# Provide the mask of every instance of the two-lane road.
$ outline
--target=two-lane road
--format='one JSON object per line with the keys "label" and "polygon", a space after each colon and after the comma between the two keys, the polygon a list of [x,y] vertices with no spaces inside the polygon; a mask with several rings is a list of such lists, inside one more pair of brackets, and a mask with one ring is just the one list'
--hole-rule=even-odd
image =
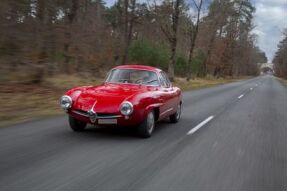
{"label": "two-lane road", "polygon": [[205,191],[287,191],[287,90],[273,76],[265,76],[210,88],[184,93],[184,102],[181,121],[177,124],[170,124],[166,122],[159,123],[154,135],[149,139],[139,139],[133,131],[121,129],[96,129],[90,128],[82,133],[75,133],[69,130],[66,117],[30,122],[10,127],[0,129],[0,191],[6,191],[10,190],[17,191],[71,190],[128,191],[150,191],[154,190],[171,191],[186,191],[190,190]]}

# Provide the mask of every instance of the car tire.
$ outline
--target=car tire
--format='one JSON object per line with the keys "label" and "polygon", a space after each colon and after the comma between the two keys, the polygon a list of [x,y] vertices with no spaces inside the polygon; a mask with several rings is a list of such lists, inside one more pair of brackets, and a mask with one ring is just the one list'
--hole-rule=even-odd
{"label": "car tire", "polygon": [[84,130],[87,124],[74,118],[71,116],[69,116],[69,122],[70,126],[73,131],[79,132]]}
{"label": "car tire", "polygon": [[172,123],[176,123],[180,120],[181,114],[181,105],[180,103],[177,107],[177,109],[176,113],[172,114],[169,118],[170,118],[170,122]]}
{"label": "car tire", "polygon": [[155,116],[153,111],[149,112],[147,116],[140,126],[139,125],[138,131],[139,129],[139,135],[143,138],[147,138],[151,137],[152,134],[154,130],[155,126]]}

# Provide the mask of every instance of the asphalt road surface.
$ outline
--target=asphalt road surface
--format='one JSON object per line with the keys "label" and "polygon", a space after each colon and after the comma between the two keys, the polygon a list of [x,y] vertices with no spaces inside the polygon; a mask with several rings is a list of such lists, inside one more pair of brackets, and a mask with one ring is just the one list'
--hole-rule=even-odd
{"label": "asphalt road surface", "polygon": [[84,133],[74,133],[68,128],[67,117],[61,117],[30,122],[10,127],[0,128],[0,191],[6,191],[10,190],[17,191],[73,190],[126,191],[258,191],[287,191],[287,90],[273,76],[264,76],[229,84],[184,93],[184,102],[181,121],[177,124],[170,124],[166,122],[159,123],[153,137],[149,139],[138,138],[133,130],[111,128],[107,129],[88,128]]}

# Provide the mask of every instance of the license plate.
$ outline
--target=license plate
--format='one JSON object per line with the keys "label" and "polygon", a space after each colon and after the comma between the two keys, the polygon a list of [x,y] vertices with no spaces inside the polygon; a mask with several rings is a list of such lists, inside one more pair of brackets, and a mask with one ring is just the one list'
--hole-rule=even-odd
{"label": "license plate", "polygon": [[117,119],[98,119],[98,124],[117,124]]}

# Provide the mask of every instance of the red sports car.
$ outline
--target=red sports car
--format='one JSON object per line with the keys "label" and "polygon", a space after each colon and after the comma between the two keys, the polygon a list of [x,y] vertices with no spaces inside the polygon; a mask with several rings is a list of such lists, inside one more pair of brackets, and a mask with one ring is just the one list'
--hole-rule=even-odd
{"label": "red sports car", "polygon": [[155,122],[169,117],[170,120],[173,124],[179,121],[181,114],[182,97],[181,90],[177,87],[173,87],[166,74],[160,69],[148,66],[132,65],[124,65],[113,68],[108,74],[106,80],[102,85],[94,86],[87,86],[74,88],[68,91],[61,97],[60,102],[61,106],[69,115],[69,119],[70,127],[75,131],[81,131],[86,127],[87,123],[103,126],[108,125],[131,126],[136,126],[141,136],[146,138],[151,136],[154,130]]}

